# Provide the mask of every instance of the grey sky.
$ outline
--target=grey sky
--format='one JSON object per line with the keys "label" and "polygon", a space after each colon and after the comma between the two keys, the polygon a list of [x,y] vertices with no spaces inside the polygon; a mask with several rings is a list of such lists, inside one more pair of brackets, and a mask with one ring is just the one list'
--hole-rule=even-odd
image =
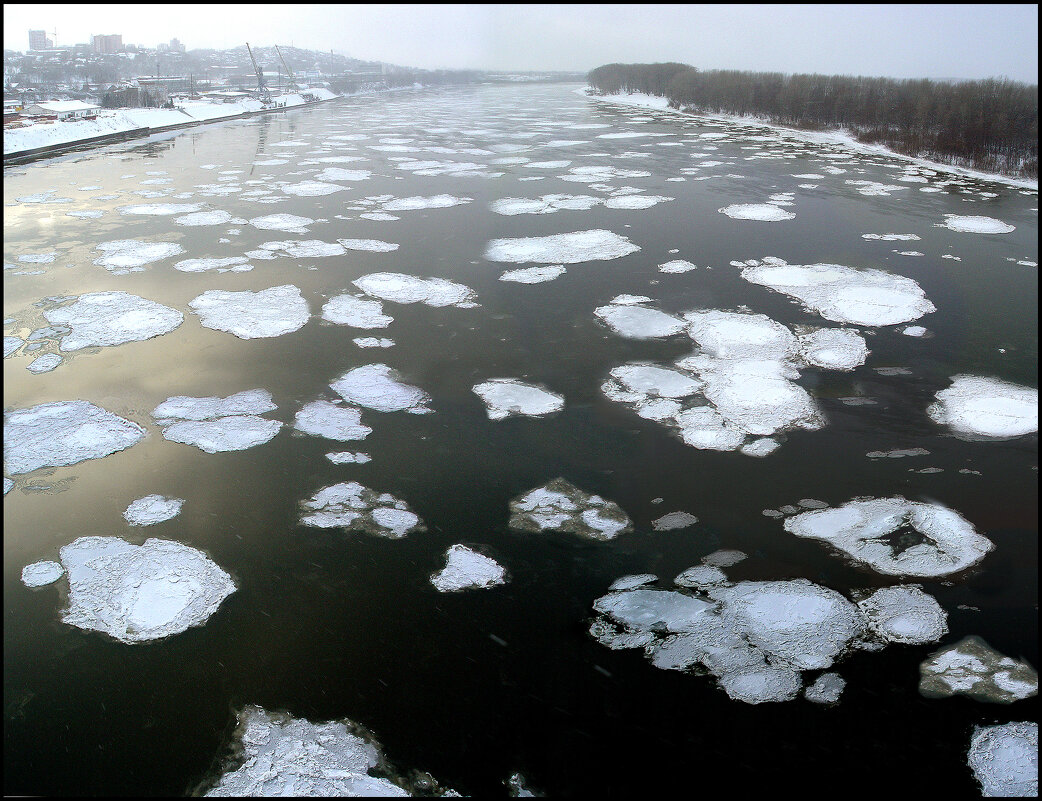
{"label": "grey sky", "polygon": [[153,46],[177,36],[188,48],[227,48],[249,41],[257,45],[286,44],[417,67],[513,70],[586,70],[608,62],[682,61],[704,69],[834,73],[899,77],[970,78],[1002,76],[1037,84],[1038,60],[1038,7],[1034,4],[1000,5],[593,5],[233,5],[56,5],[4,4],[4,48],[26,51],[28,28],[57,29],[59,45],[86,42],[91,34],[121,33],[125,43]]}

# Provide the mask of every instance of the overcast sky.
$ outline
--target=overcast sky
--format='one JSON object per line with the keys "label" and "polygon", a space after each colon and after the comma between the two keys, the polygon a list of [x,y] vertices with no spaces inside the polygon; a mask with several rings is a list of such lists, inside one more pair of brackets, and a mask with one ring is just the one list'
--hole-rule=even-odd
{"label": "overcast sky", "polygon": [[247,42],[258,45],[287,44],[420,68],[585,71],[608,62],[681,61],[699,68],[933,78],[1005,77],[1037,84],[1038,60],[1038,5],[588,5],[291,5],[262,3],[254,5],[86,5],[4,4],[4,48],[27,51],[29,28],[57,31],[58,45],[88,42],[91,34],[121,33],[125,43],[153,46],[177,36],[188,48],[228,48]]}

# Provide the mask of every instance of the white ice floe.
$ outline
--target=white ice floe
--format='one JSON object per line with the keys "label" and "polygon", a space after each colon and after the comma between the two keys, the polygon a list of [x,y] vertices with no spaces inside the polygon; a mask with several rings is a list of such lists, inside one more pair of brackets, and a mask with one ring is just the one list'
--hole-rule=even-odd
{"label": "white ice floe", "polygon": [[3,443],[5,472],[12,474],[28,473],[41,467],[55,467],[71,465],[90,459],[98,459],[136,444],[145,434],[145,428],[83,400],[46,403],[5,413]]}
{"label": "white ice floe", "polygon": [[33,360],[26,368],[33,374],[40,374],[52,371],[56,368],[63,362],[63,358],[56,354],[44,354]]}
{"label": "white ice floe", "polygon": [[616,333],[627,338],[642,339],[666,337],[684,332],[687,327],[686,321],[655,309],[631,303],[614,303],[596,308],[593,313]]}
{"label": "white ice floe", "polygon": [[123,513],[124,518],[133,526],[145,526],[157,524],[173,518],[179,514],[185,501],[181,499],[152,494],[138,499],[132,502]]}
{"label": "white ice floe", "polygon": [[[306,797],[406,797],[412,794],[409,782],[401,777],[394,781],[383,776],[371,775],[377,768],[386,769],[386,761],[379,746],[368,732],[347,719],[316,724],[281,713],[270,713],[258,706],[248,706],[238,714],[238,726],[234,735],[237,753],[242,754],[204,795],[214,797],[271,796],[289,794]],[[454,795],[454,791],[446,790],[425,774],[419,774],[416,794]]]}
{"label": "white ice floe", "polygon": [[164,427],[163,435],[167,440],[193,445],[208,453],[243,450],[268,442],[278,433],[282,426],[281,422],[258,416],[277,408],[267,390],[256,389],[242,392],[224,398],[175,396],[168,399],[154,409],[152,415],[159,425]]}
{"label": "white ice floe", "polygon": [[406,304],[419,302],[434,307],[456,306],[462,308],[470,308],[474,306],[475,293],[470,287],[441,278],[422,278],[409,274],[384,272],[367,274],[351,282],[368,295],[389,301]]}
{"label": "white ice floe", "polygon": [[389,252],[398,250],[400,244],[371,239],[338,239],[338,241],[345,249],[374,252]]}
{"label": "white ice floe", "polygon": [[307,303],[302,296],[299,288],[293,285],[285,285],[254,292],[232,292],[220,290],[208,290],[189,302],[189,306],[200,318],[201,324],[205,327],[230,333],[242,339],[248,339],[278,336],[298,330],[306,324],[310,315]]}
{"label": "white ice floe", "polygon": [[204,207],[200,204],[142,204],[144,205],[123,206],[116,208],[121,214],[128,215],[165,216],[179,214],[186,214],[198,211]]}
{"label": "white ice floe", "polygon": [[[727,575],[717,566],[703,564],[691,567],[683,571],[675,577],[674,582],[677,586],[689,588],[705,588],[728,583]],[[622,587],[616,587],[614,582],[609,589],[626,589]]]}
{"label": "white ice floe", "polygon": [[89,536],[80,538],[60,550],[61,560],[69,575],[69,604],[61,616],[64,622],[82,629],[102,632],[122,642],[130,644],[168,637],[204,623],[216,612],[222,601],[237,588],[230,576],[200,551],[177,542],[150,538],[138,546],[114,537]]}
{"label": "white ice floe", "polygon": [[544,214],[552,213],[562,210],[588,210],[602,202],[600,198],[584,195],[551,194],[542,196],[536,199],[529,199],[508,197],[493,201],[490,205],[491,210],[501,215]]}
{"label": "white ice floe", "polygon": [[294,184],[284,185],[280,188],[287,194],[303,197],[310,197],[327,195],[347,189],[348,188],[337,184],[333,184],[320,181],[304,181]]}
{"label": "white ice floe", "polygon": [[947,615],[935,598],[923,592],[919,585],[904,585],[895,587],[882,588],[857,603],[873,632],[888,642],[907,644],[921,644],[937,641],[948,632]]}
{"label": "white ice floe", "polygon": [[26,566],[22,569],[21,578],[22,583],[28,587],[37,587],[49,585],[65,575],[65,568],[59,563],[52,561],[41,561]]}
{"label": "white ice floe", "polygon": [[383,314],[381,301],[364,299],[350,295],[340,295],[329,299],[322,309],[321,318],[333,323],[364,329],[386,328],[393,321],[393,317]]}
{"label": "white ice floe", "polygon": [[290,214],[275,214],[249,219],[249,224],[258,229],[284,231],[294,233],[305,233],[309,230],[306,226],[313,224],[315,220]]}
{"label": "white ice floe", "polygon": [[387,493],[380,494],[356,482],[347,482],[323,488],[301,504],[306,511],[300,522],[305,525],[323,528],[340,528],[363,531],[392,539],[399,539],[410,533],[426,530],[420,518],[410,510],[406,503]]}
{"label": "white ice floe", "polygon": [[387,211],[406,211],[439,208],[444,208],[471,203],[473,199],[468,197],[460,197],[444,194],[429,197],[417,196],[388,200],[382,204],[382,210]]}
{"label": "white ice floe", "polygon": [[427,405],[431,400],[429,395],[420,388],[400,382],[396,371],[384,364],[369,364],[349,370],[336,380],[330,383],[330,387],[344,398],[347,402],[382,412],[405,411],[415,414],[426,414],[432,411]]}
{"label": "white ice floe", "polygon": [[920,236],[913,234],[898,234],[894,233],[878,234],[861,234],[863,239],[870,240],[895,241],[916,241],[920,240]]}
{"label": "white ice floe", "polygon": [[561,410],[564,406],[564,398],[540,386],[528,384],[516,379],[503,378],[490,380],[473,386],[471,390],[485,402],[487,415],[492,420],[501,420],[511,416],[543,417]]}
{"label": "white ice floe", "polygon": [[553,280],[565,273],[567,269],[562,265],[551,265],[543,267],[536,267],[505,271],[499,277],[500,281],[532,284],[545,282]]}
{"label": "white ice floe", "polygon": [[344,255],[346,251],[345,247],[337,241],[332,243],[319,240],[292,240],[288,241],[274,241],[262,243],[259,248],[272,254],[283,254],[293,258],[318,258]]}
{"label": "white ice floe", "polygon": [[818,540],[885,575],[937,578],[958,573],[980,562],[995,547],[990,540],[978,533],[968,521],[956,512],[938,504],[909,501],[901,497],[849,501],[840,507],[809,511],[789,517],[784,523],[785,530],[799,537]]}
{"label": "white ice floe", "polygon": [[692,270],[697,269],[696,265],[688,261],[678,259],[669,261],[658,266],[659,272],[666,273],[684,273]]}
{"label": "white ice floe", "polygon": [[572,264],[596,260],[616,259],[641,249],[625,237],[603,229],[595,229],[547,236],[498,239],[490,241],[486,247],[484,256],[488,261],[523,263],[527,262]]}
{"label": "white ice floe", "polygon": [[[568,174],[558,176],[559,179],[572,182],[593,183],[622,178],[650,177],[651,173],[645,171],[621,169],[608,166],[591,165],[571,168]],[[585,144],[579,140],[568,144]],[[552,146],[553,142],[548,142],[547,146]]]}
{"label": "white ice floe", "polygon": [[372,460],[369,454],[361,452],[332,452],[326,454],[326,458],[335,464],[365,464]]}
{"label": "white ice floe", "polygon": [[657,582],[658,578],[655,574],[635,574],[621,577],[612,582],[608,590],[619,591],[633,589],[651,583]]}
{"label": "white ice floe", "polygon": [[869,351],[865,339],[856,332],[842,329],[820,329],[799,336],[801,357],[808,364],[834,370],[851,370],[865,363]]}
{"label": "white ice floe", "polygon": [[345,441],[363,440],[372,432],[371,428],[361,424],[361,411],[353,407],[339,406],[324,400],[319,400],[307,404],[296,414],[294,425],[296,429],[305,433],[334,440]]}
{"label": "white ice floe", "polygon": [[902,334],[913,337],[923,337],[927,332],[927,328],[920,326],[908,326],[901,331]]}
{"label": "white ice floe", "polygon": [[927,657],[920,665],[920,692],[926,697],[941,698],[959,694],[968,696],[979,701],[994,703],[1011,703],[1036,695],[1038,691],[1038,673],[1024,660],[1014,660],[993,649],[981,637],[969,636],[953,645],[944,647]]}
{"label": "white ice floe", "polygon": [[769,222],[789,220],[795,218],[796,214],[783,210],[776,205],[768,204],[736,204],[719,209],[719,212],[733,219],[765,221]]}
{"label": "white ice floe", "polygon": [[352,338],[352,343],[361,348],[384,348],[393,347],[395,344],[394,340],[387,338],[365,337]]}
{"label": "white ice floe", "polygon": [[229,223],[233,220],[232,215],[225,211],[217,210],[215,211],[201,211],[184,215],[175,219],[175,224],[188,227],[220,225]]}
{"label": "white ice floe", "polygon": [[967,762],[980,785],[982,797],[1038,797],[1038,722],[1014,722],[1007,724],[976,728],[972,737],[967,758]]}
{"label": "white ice floe", "polygon": [[[320,172],[315,176],[316,180],[321,182],[342,181],[359,181],[369,179],[372,174],[369,170],[346,169],[334,167],[329,167]],[[360,157],[342,157],[345,158],[353,158],[356,160]],[[328,159],[317,159],[320,161],[328,161]]]}
{"label": "white ice floe", "polygon": [[10,356],[15,352],[25,343],[21,338],[12,336],[4,336],[4,359]]}
{"label": "white ice floe", "polygon": [[491,558],[459,543],[450,547],[445,554],[446,566],[440,571],[430,576],[430,581],[439,592],[454,592],[472,589],[484,589],[505,583],[505,569]]}
{"label": "white ice floe", "polygon": [[184,318],[181,312],[147,299],[120,291],[87,293],[78,297],[71,304],[44,311],[45,318],[52,324],[68,326],[71,330],[61,341],[60,349],[67,352],[93,346],[112,346],[135,341],[141,341],[173,331],[182,324]]}
{"label": "white ice floe", "polygon": [[93,262],[103,267],[114,274],[120,275],[143,270],[144,265],[184,253],[184,248],[177,243],[159,242],[146,242],[135,240],[118,240],[98,244],[95,249],[105,254]]}
{"label": "white ice floe", "polygon": [[1016,227],[996,219],[984,216],[963,216],[951,214],[947,214],[943,226],[953,231],[988,234],[1002,234],[1014,231]]}
{"label": "white ice floe", "polygon": [[245,255],[240,257],[190,259],[181,261],[174,264],[174,269],[184,272],[201,272],[214,271],[218,273],[229,272],[246,272],[254,269]]}
{"label": "white ice floe", "polygon": [[937,309],[927,298],[919,284],[912,279],[878,270],[858,269],[835,264],[791,265],[776,257],[755,262],[742,270],[742,277],[749,282],[765,286],[797,299],[805,306],[829,320],[855,325],[880,326],[909,322]]}
{"label": "white ice floe", "polygon": [[661,196],[645,195],[629,195],[606,198],[603,202],[604,207],[610,209],[618,209],[641,210],[649,208],[660,203],[674,200],[675,198]]}
{"label": "white ice floe", "polygon": [[652,521],[653,529],[657,531],[665,531],[686,528],[698,522],[698,518],[684,511],[674,511]]}
{"label": "white ice floe", "polygon": [[572,532],[584,537],[605,542],[631,530],[632,524],[629,518],[619,506],[596,495],[589,495],[562,478],[557,478],[510,501],[511,516],[509,527],[532,532],[554,530]]}
{"label": "white ice floe", "polygon": [[834,672],[827,672],[820,675],[812,684],[805,688],[804,695],[807,700],[819,704],[834,704],[838,702],[847,682],[838,674]]}
{"label": "white ice floe", "polygon": [[937,423],[948,426],[957,437],[969,440],[1006,439],[1038,431],[1038,389],[1013,384],[993,378],[965,375],[952,376],[951,386],[936,393],[936,402],[927,408],[927,414]]}

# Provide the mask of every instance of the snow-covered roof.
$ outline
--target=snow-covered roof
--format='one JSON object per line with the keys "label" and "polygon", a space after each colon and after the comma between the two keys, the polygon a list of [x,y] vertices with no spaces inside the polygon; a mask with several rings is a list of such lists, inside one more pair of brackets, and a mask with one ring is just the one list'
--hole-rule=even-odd
{"label": "snow-covered roof", "polygon": [[32,108],[39,108],[48,111],[57,113],[96,109],[100,106],[76,100],[69,101],[51,101],[34,104]]}

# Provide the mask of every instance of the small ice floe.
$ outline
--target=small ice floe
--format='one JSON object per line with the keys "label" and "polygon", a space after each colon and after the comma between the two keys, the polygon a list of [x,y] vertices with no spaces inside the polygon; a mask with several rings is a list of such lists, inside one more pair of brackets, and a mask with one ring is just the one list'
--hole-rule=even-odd
{"label": "small ice floe", "polygon": [[[704,588],[716,585],[729,583],[726,574],[718,567],[711,565],[704,564],[691,567],[683,571],[675,577],[674,582],[677,586],[689,588]],[[612,590],[629,588],[623,587],[616,587],[617,581],[608,588]]]}
{"label": "small ice floe", "polygon": [[164,242],[146,242],[135,240],[119,240],[102,243],[96,246],[95,250],[101,251],[104,255],[93,262],[116,275],[122,275],[143,270],[145,265],[184,253],[184,249],[180,244]]}
{"label": "small ice floe", "polygon": [[[370,179],[372,173],[368,170],[346,169],[334,167],[329,167],[320,172],[315,176],[316,180],[321,182],[344,181],[358,181]],[[361,157],[353,157],[356,161]],[[320,162],[324,159],[318,159]]]}
{"label": "small ice floe", "polygon": [[232,215],[225,211],[217,210],[215,211],[201,211],[178,217],[174,220],[175,224],[188,227],[211,226],[230,223],[233,219]]}
{"label": "small ice floe", "polygon": [[907,189],[907,187],[898,185],[889,185],[867,180],[845,180],[846,184],[858,187],[856,191],[863,195],[870,196],[874,196],[889,197],[892,192]]}
{"label": "small ice floe", "polygon": [[350,295],[340,295],[332,298],[323,306],[321,314],[322,319],[337,324],[366,329],[385,328],[393,321],[393,317],[383,314],[381,301],[364,299]]}
{"label": "small ice floe", "polygon": [[[556,176],[561,180],[573,182],[592,183],[607,181],[616,178],[650,177],[651,173],[644,171],[620,169],[608,166],[591,166],[572,167],[567,175]],[[571,144],[583,144],[583,142],[574,142]],[[553,143],[547,143],[549,147]]]}
{"label": "small ice floe", "polygon": [[484,589],[506,583],[506,570],[493,559],[477,551],[460,544],[455,544],[446,551],[446,565],[442,570],[431,575],[429,580],[439,592],[455,592],[472,589]]}
{"label": "small ice floe", "polygon": [[849,371],[865,363],[869,351],[865,339],[854,331],[842,329],[821,329],[799,336],[801,356],[808,364],[828,369]]}
{"label": "small ice floe", "polygon": [[652,521],[653,529],[657,531],[665,531],[686,528],[698,522],[698,518],[684,511],[674,511]]}
{"label": "small ice floe", "polygon": [[900,331],[904,335],[914,337],[923,337],[927,332],[927,328],[920,326],[909,326]]}
{"label": "small ice floe", "polygon": [[933,597],[923,592],[920,585],[905,585],[894,587],[882,588],[856,603],[867,619],[869,626],[875,634],[888,642],[907,644],[922,644],[937,641],[948,632],[947,614]]}
{"label": "small ice floe", "polygon": [[692,270],[697,269],[696,265],[688,261],[679,259],[672,260],[658,266],[659,272],[666,273],[684,273]]}
{"label": "small ice floe", "polygon": [[616,259],[641,249],[627,238],[603,229],[596,229],[537,237],[496,239],[489,242],[483,256],[489,261],[523,263],[528,262],[574,264],[590,261]]}
{"label": "small ice floe", "polygon": [[249,706],[237,714],[238,724],[233,736],[236,757],[216,783],[202,794],[209,797],[272,796],[288,793],[305,797],[406,797],[412,795],[457,795],[454,791],[443,788],[429,775],[413,771],[393,773],[393,779],[385,778],[387,763],[380,746],[369,732],[347,719],[316,724],[281,713],[271,713],[257,706]]}
{"label": "small ice floe", "polygon": [[971,741],[967,758],[967,763],[981,787],[982,797],[1038,797],[1038,722],[1014,722],[1008,724],[975,728]]}
{"label": "small ice floe", "polygon": [[610,304],[596,308],[593,313],[616,333],[627,338],[642,339],[666,337],[684,332],[688,327],[685,321],[661,311],[634,303],[626,302],[618,303],[617,299]]}
{"label": "small ice floe", "polygon": [[619,506],[596,495],[589,495],[562,478],[556,478],[544,486],[532,490],[510,501],[511,517],[509,523],[511,528],[534,532],[553,530],[571,532],[593,540],[606,541],[632,530],[632,522]]}
{"label": "small ice floe", "polygon": [[400,217],[382,212],[367,212],[359,215],[360,218],[378,221],[392,221],[401,219]]}
{"label": "small ice floe", "polygon": [[1038,691],[1038,674],[1026,661],[1009,658],[994,650],[980,637],[970,636],[953,645],[945,647],[932,654],[920,664],[920,693],[929,698],[949,697],[957,694],[966,695],[979,701],[994,703],[1011,703],[1036,695]]}
{"label": "small ice floe", "polygon": [[326,454],[326,458],[330,460],[333,464],[364,464],[372,461],[371,457],[368,453],[360,452],[332,452]]}
{"label": "small ice floe", "polygon": [[864,454],[869,458],[898,458],[919,456],[930,455],[930,451],[922,448],[913,448],[911,449],[896,449],[888,451],[874,451]]}
{"label": "small ice floe", "polygon": [[100,210],[81,210],[77,211],[66,212],[66,216],[77,218],[90,219],[96,219],[103,216],[104,212]]}
{"label": "small ice floe", "polygon": [[120,291],[85,293],[67,305],[44,311],[44,316],[50,323],[71,328],[61,341],[60,349],[67,352],[93,346],[113,346],[129,342],[141,341],[168,333],[181,325],[184,318],[181,312],[150,300]]}
{"label": "small ice floe", "polygon": [[475,293],[470,287],[441,278],[422,278],[409,274],[384,272],[367,274],[351,282],[368,295],[389,301],[406,304],[418,302],[433,307],[455,306],[461,308],[473,308]]}
{"label": "small ice floe", "polygon": [[319,400],[307,404],[296,414],[294,425],[296,429],[305,433],[339,441],[363,440],[372,432],[371,428],[361,424],[361,413],[359,409],[352,407],[339,406],[324,400]]}
{"label": "small ice floe", "polygon": [[860,563],[886,575],[936,578],[959,573],[979,563],[995,546],[991,541],[978,533],[968,521],[956,512],[938,504],[909,501],[899,496],[891,498],[855,500],[838,507],[804,512],[788,518],[784,523],[785,530],[799,537],[819,540]]}
{"label": "small ice floe", "polygon": [[1009,233],[1015,230],[1015,226],[996,219],[984,216],[961,216],[947,213],[945,223],[941,226],[953,231],[986,234],[1000,234]]}
{"label": "small ice floe", "polygon": [[90,459],[98,459],[134,445],[145,435],[145,428],[83,400],[46,403],[5,413],[3,443],[5,472],[13,474],[27,473],[42,467],[56,467],[72,465]]}
{"label": "small ice floe", "polygon": [[310,230],[306,226],[313,224],[315,220],[290,214],[274,214],[255,218],[248,220],[249,224],[256,228],[263,230],[275,230],[293,233],[306,233]]}
{"label": "small ice floe", "polygon": [[545,214],[554,213],[561,210],[587,210],[601,203],[601,198],[585,195],[551,194],[542,196],[536,199],[529,199],[508,197],[493,201],[490,205],[491,210],[502,215],[537,214]]}
{"label": "small ice floe", "polygon": [[57,252],[34,254],[23,254],[16,257],[18,262],[32,264],[46,264],[53,263],[57,257]]}
{"label": "small ice floe", "polygon": [[140,205],[124,206],[116,208],[122,215],[168,216],[178,214],[185,214],[197,212],[204,207],[200,204],[144,204]]}
{"label": "small ice floe", "polygon": [[283,185],[281,188],[284,193],[300,197],[309,197],[322,196],[345,190],[348,188],[337,184],[328,183],[320,181],[303,181],[295,184]]}
{"label": "small ice floe", "polygon": [[152,494],[133,501],[123,513],[124,518],[133,526],[142,526],[153,525],[171,519],[179,514],[185,501],[177,498],[171,498],[156,494]]}
{"label": "small ice floe", "polygon": [[382,209],[387,212],[394,211],[407,211],[451,207],[471,203],[473,198],[466,197],[459,197],[447,194],[443,194],[428,197],[418,196],[388,200],[382,204]]}
{"label": "small ice floe", "polygon": [[956,437],[967,440],[1000,440],[1024,435],[1038,431],[1038,389],[1013,384],[993,378],[965,375],[952,376],[951,386],[936,393],[936,402],[927,408],[928,416],[939,424],[948,426]]}
{"label": "small ice floe", "polygon": [[62,614],[63,622],[85,630],[102,632],[124,643],[131,644],[168,637],[205,623],[216,611],[225,598],[237,589],[229,575],[200,551],[178,542],[149,538],[140,547],[115,537],[90,536],[80,538],[60,549],[60,559],[68,572],[69,604]]}
{"label": "small ice floe", "polygon": [[274,337],[293,332],[304,326],[310,317],[310,311],[298,287],[291,285],[284,285],[255,292],[246,291],[234,292],[219,290],[208,290],[190,301],[189,306],[200,318],[201,324],[205,327],[230,333],[242,339]]}
{"label": "small ice floe", "polygon": [[14,198],[17,202],[29,204],[66,203],[73,202],[71,198],[57,197],[53,197],[55,190],[51,190],[44,192]]}
{"label": "small ice floe", "polygon": [[671,197],[647,195],[627,195],[607,198],[603,202],[604,207],[610,209],[618,209],[641,210],[649,208],[660,203],[671,201],[675,199]]}
{"label": "small ice floe", "polygon": [[863,239],[870,240],[893,241],[916,241],[920,240],[920,236],[913,234],[899,234],[895,233],[877,234],[869,233],[861,235]]}
{"label": "small ice floe", "polygon": [[21,580],[24,585],[31,588],[49,585],[65,575],[65,568],[59,563],[52,561],[41,561],[26,566],[22,569]]}
{"label": "small ice floe", "polygon": [[500,281],[532,284],[545,282],[553,280],[565,273],[567,269],[562,265],[551,265],[543,267],[536,267],[505,271],[499,277]]}
{"label": "small ice floe", "polygon": [[795,218],[796,214],[783,210],[776,205],[768,204],[736,204],[719,209],[717,211],[733,219],[744,220],[754,220],[770,222],[789,220]]}
{"label": "small ice floe", "polygon": [[175,396],[168,399],[154,409],[151,415],[163,429],[163,435],[167,440],[195,446],[208,453],[243,450],[268,442],[278,433],[282,426],[281,422],[260,417],[263,413],[277,409],[270,393],[261,389],[241,392],[224,398]]}
{"label": "small ice floe", "polygon": [[826,705],[834,704],[838,702],[846,685],[845,680],[838,674],[834,672],[827,672],[822,674],[810,685],[805,688],[804,697],[810,702]]}
{"label": "small ice floe", "polygon": [[184,272],[202,272],[213,271],[218,273],[229,272],[246,272],[254,269],[245,255],[240,257],[190,259],[181,261],[174,264],[174,269]]}
{"label": "small ice floe", "polygon": [[374,252],[390,252],[398,250],[400,244],[371,239],[340,239],[336,240],[347,250],[354,250]]}
{"label": "small ice floe", "polygon": [[33,374],[40,374],[52,371],[56,368],[63,362],[63,358],[56,354],[44,354],[33,360],[26,368]]}
{"label": "small ice floe", "polygon": [[294,258],[316,258],[345,255],[346,251],[345,247],[338,242],[331,243],[318,240],[293,240],[289,241],[274,241],[262,243],[258,248],[274,255],[284,255]]}
{"label": "small ice floe", "polygon": [[384,348],[393,347],[395,344],[394,340],[387,338],[365,337],[358,337],[351,340],[357,347],[364,348]]}
{"label": "small ice floe", "polygon": [[634,574],[621,577],[612,582],[608,590],[617,591],[627,590],[657,582],[658,578],[655,574]]}
{"label": "small ice floe", "polygon": [[496,378],[473,386],[471,390],[485,402],[487,414],[490,420],[501,420],[511,416],[544,417],[559,411],[564,407],[564,397],[539,386],[525,383],[517,379],[505,378]]}
{"label": "small ice floe", "polygon": [[301,524],[322,528],[339,528],[361,531],[392,539],[399,539],[410,533],[424,531],[425,527],[419,517],[411,511],[405,502],[387,493],[378,493],[356,482],[346,482],[323,488],[301,504],[306,512],[301,519]]}
{"label": "small ice floe", "polygon": [[4,336],[4,358],[7,358],[17,351],[25,343],[21,338],[12,336]]}
{"label": "small ice floe", "polygon": [[854,325],[881,326],[909,322],[937,309],[927,298],[919,284],[912,279],[878,270],[858,269],[834,264],[792,265],[771,256],[742,269],[742,277],[749,282],[768,287],[798,300],[809,309],[832,321]]}
{"label": "small ice floe", "polygon": [[401,382],[396,371],[384,364],[369,364],[347,371],[340,378],[329,384],[331,388],[343,397],[346,402],[383,412],[404,411],[414,414],[426,414],[432,411],[427,405],[431,399],[429,395],[418,387]]}
{"label": "small ice floe", "polygon": [[741,562],[748,558],[748,555],[741,551],[724,549],[716,551],[702,558],[703,564],[719,567],[728,567]]}

